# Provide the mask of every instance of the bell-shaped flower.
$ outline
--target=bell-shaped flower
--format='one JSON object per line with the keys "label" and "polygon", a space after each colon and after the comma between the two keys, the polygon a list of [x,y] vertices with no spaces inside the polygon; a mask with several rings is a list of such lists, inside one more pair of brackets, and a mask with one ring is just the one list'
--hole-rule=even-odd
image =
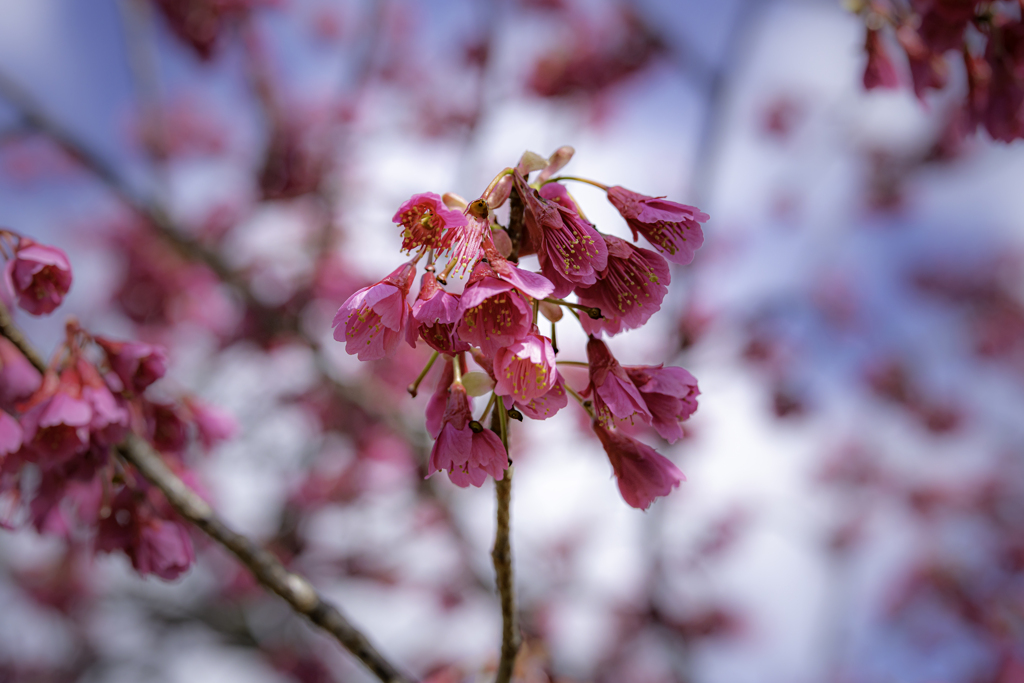
{"label": "bell-shaped flower", "polygon": [[427,192],[414,195],[400,206],[392,220],[403,227],[402,251],[410,252],[425,247],[432,249],[444,249],[450,244],[454,236],[453,232],[466,228],[467,218],[462,212],[449,209],[444,203],[442,197],[434,193]]}
{"label": "bell-shaped flower", "polygon": [[495,391],[500,396],[509,396],[517,403],[525,404],[548,393],[554,385],[556,375],[555,364],[555,356],[550,339],[541,335],[534,329],[529,334],[507,346],[500,347],[494,355],[493,370],[496,382]]}
{"label": "bell-shaped flower", "polygon": [[648,446],[617,431],[608,429],[598,421],[594,421],[593,428],[609,458],[622,497],[632,507],[645,510],[659,497],[667,495],[685,479],[683,473],[669,460]]}
{"label": "bell-shaped flower", "polygon": [[352,294],[340,308],[333,321],[334,339],[345,342],[347,353],[356,355],[362,361],[382,359],[393,353],[402,338],[410,308],[406,300],[415,272],[415,266],[411,263],[405,263],[375,285],[363,288]]}
{"label": "bell-shaped flower", "polygon": [[95,543],[97,550],[105,552],[122,551],[129,557],[134,568],[142,575],[152,574],[166,580],[176,579],[191,566],[195,558],[194,548],[186,527],[178,521],[162,518],[151,504],[148,498],[141,497],[135,490],[125,487],[118,492],[111,504],[111,514],[100,520]]}
{"label": "bell-shaped flower", "polygon": [[460,299],[458,316],[461,321],[458,328],[458,335],[464,341],[477,346],[486,354],[493,355],[497,350],[526,336],[532,328],[532,307],[515,286],[506,280],[500,279],[488,264],[481,262],[475,268]]}
{"label": "bell-shaped flower", "polygon": [[57,466],[82,453],[88,448],[93,411],[89,401],[82,397],[80,380],[68,377],[76,373],[64,372],[60,377],[53,373],[46,374],[42,387],[27,401],[30,406],[21,417],[26,460],[38,462],[43,466]]}
{"label": "bell-shaped flower", "polygon": [[639,391],[603,341],[592,337],[587,344],[590,382],[584,394],[592,398],[596,419],[608,427],[613,427],[618,421],[629,421],[632,425],[637,419],[644,424],[650,424],[651,416],[649,409]]}
{"label": "bell-shaped flower", "polygon": [[469,345],[459,339],[455,331],[459,318],[459,296],[448,293],[440,286],[433,272],[427,272],[422,276],[420,292],[412,308],[412,316],[418,325],[410,328],[413,334],[417,334],[432,348],[441,353],[452,355],[469,349]]}
{"label": "bell-shaped flower", "polygon": [[542,187],[540,193],[543,198],[554,203],[562,217],[562,228],[552,227],[545,230],[543,245],[538,254],[543,274],[555,285],[553,295],[558,298],[566,297],[577,285],[593,285],[598,279],[599,273],[607,268],[608,251],[605,241],[594,227],[580,216],[566,189],[558,183],[550,183]]}
{"label": "bell-shaped flower", "polygon": [[697,396],[700,394],[696,378],[686,370],[680,367],[666,367],[660,366],[624,366],[626,374],[640,392],[652,416],[651,424],[658,434],[672,443],[683,437],[683,433],[680,424],[691,416],[698,409]]}
{"label": "bell-shaped flower", "polygon": [[603,235],[608,249],[608,264],[594,285],[575,288],[579,304],[600,309],[602,317],[596,320],[586,316],[581,316],[581,325],[588,334],[604,334],[613,335],[625,330],[638,328],[648,321],[653,314],[659,310],[671,280],[668,264],[655,252],[634,246],[625,241],[610,235]]}
{"label": "bell-shaped flower", "polygon": [[502,480],[507,463],[507,454],[499,437],[491,431],[473,423],[469,397],[461,383],[455,382],[449,388],[446,406],[441,421],[441,427],[431,452],[428,468],[428,476],[440,470],[447,470],[451,481],[458,486],[465,487],[471,485],[479,487],[485,482],[488,473],[497,480]]}
{"label": "bell-shaped flower", "polygon": [[631,229],[635,241],[640,234],[671,262],[684,265],[692,261],[696,250],[703,244],[704,238],[700,224],[709,220],[709,216],[695,207],[681,204],[658,197],[649,197],[614,185],[607,190],[608,199],[624,218]]}
{"label": "bell-shaped flower", "polygon": [[34,315],[49,314],[61,304],[72,283],[72,274],[70,264],[66,255],[60,248],[38,244],[27,238],[21,237],[12,259],[8,261],[4,273],[6,283],[10,291],[16,296],[19,307]]}

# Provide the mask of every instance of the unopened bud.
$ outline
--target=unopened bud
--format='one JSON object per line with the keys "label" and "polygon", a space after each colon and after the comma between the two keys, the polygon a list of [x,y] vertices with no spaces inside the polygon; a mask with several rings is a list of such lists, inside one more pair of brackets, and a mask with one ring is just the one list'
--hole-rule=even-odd
{"label": "unopened bud", "polygon": [[564,314],[561,306],[547,301],[541,301],[539,304],[539,311],[546,319],[552,322],[559,322],[562,318]]}
{"label": "unopened bud", "polygon": [[523,422],[523,414],[515,408],[511,408],[507,413],[509,417],[518,421]]}
{"label": "unopened bud", "polygon": [[505,229],[500,229],[492,231],[492,237],[495,247],[502,256],[507,259],[512,254],[512,242]]}
{"label": "unopened bud", "polygon": [[521,174],[525,176],[534,171],[540,170],[544,168],[548,165],[548,160],[536,153],[528,150],[524,152],[516,168]]}
{"label": "unopened bud", "polygon": [[493,209],[498,207],[506,202],[510,196],[514,181],[513,176],[510,174],[502,177],[486,196],[486,200],[489,207]]}
{"label": "unopened bud", "polygon": [[545,181],[563,168],[571,159],[575,151],[573,147],[567,145],[561,147],[550,156],[547,164],[536,179],[539,183]]}
{"label": "unopened bud", "polygon": [[442,200],[446,207],[453,210],[464,210],[468,204],[468,201],[456,193],[449,192],[442,195]]}
{"label": "unopened bud", "polygon": [[490,392],[493,388],[495,383],[486,373],[473,371],[463,374],[462,378],[464,386],[469,396],[478,397]]}

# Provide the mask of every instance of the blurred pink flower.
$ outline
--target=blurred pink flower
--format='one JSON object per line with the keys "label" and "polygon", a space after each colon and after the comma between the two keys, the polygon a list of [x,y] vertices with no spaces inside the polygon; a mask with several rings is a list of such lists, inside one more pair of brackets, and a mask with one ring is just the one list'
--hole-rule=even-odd
{"label": "blurred pink flower", "polygon": [[611,462],[620,492],[623,498],[630,506],[640,509],[647,509],[657,497],[668,495],[686,476],[670,461],[648,446],[616,431],[607,429],[598,421],[594,421],[593,427]]}
{"label": "blurred pink flower", "polygon": [[0,411],[0,456],[6,456],[19,450],[22,444],[23,431],[17,420],[3,411]]}
{"label": "blurred pink flower", "polygon": [[402,337],[410,309],[406,300],[415,272],[415,266],[411,263],[405,263],[375,285],[358,290],[341,306],[333,321],[335,340],[346,342],[346,351],[357,356],[362,361],[383,359],[393,353]]}
{"label": "blurred pink flower", "polygon": [[20,238],[18,246],[5,268],[5,278],[8,289],[17,297],[17,303],[21,308],[34,315],[42,315],[50,313],[61,304],[72,283],[72,276],[70,264],[65,253],[59,248],[38,244],[27,238]]}
{"label": "blurred pink flower", "polygon": [[661,198],[650,197],[614,185],[607,190],[608,199],[628,223],[635,241],[640,234],[671,262],[683,265],[691,263],[696,250],[703,244],[704,238],[700,224],[709,221],[709,216],[695,207],[681,204]]}
{"label": "blurred pink flower", "polygon": [[152,383],[164,376],[167,368],[167,357],[164,347],[137,342],[120,342],[100,337],[93,338],[105,351],[112,370],[124,383],[125,388],[137,394],[141,393]]}
{"label": "blurred pink flower", "polygon": [[866,39],[865,49],[867,53],[867,61],[863,77],[863,84],[866,89],[883,88],[895,88],[899,86],[899,76],[882,40],[881,31],[868,29]]}
{"label": "blurred pink flower", "polygon": [[239,432],[239,425],[236,419],[227,411],[218,407],[192,399],[186,399],[186,406],[191,412],[193,420],[197,428],[198,435],[205,448],[210,449],[218,443],[234,437]]}
{"label": "blurred pink flower", "polygon": [[13,410],[16,404],[26,399],[38,389],[42,381],[42,377],[38,370],[31,364],[11,342],[4,337],[0,337],[0,410]]}

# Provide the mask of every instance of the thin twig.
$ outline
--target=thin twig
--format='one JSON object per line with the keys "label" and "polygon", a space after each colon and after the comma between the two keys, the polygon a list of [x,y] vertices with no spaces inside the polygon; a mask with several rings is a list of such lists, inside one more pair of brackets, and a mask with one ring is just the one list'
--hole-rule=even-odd
{"label": "thin twig", "polygon": [[[135,434],[130,434],[116,447],[120,456],[135,467],[144,478],[160,490],[179,514],[237,557],[261,584],[284,599],[292,608],[332,636],[384,683],[407,683],[412,680],[404,675],[378,652],[368,640],[334,605],[323,598],[305,577],[287,570],[275,556],[247,537],[236,532],[226,525],[206,502],[170,470],[150,444]],[[44,361],[13,323],[5,306],[0,302],[0,332],[16,346],[36,368],[43,372],[46,368]]]}
{"label": "thin twig", "polygon": [[[502,480],[495,482],[497,506],[495,542],[491,553],[496,575],[496,583],[500,600],[502,615],[502,641],[496,683],[509,683],[512,677],[516,655],[521,644],[521,639],[515,605],[514,582],[510,538],[510,505],[513,468],[509,466],[505,471]],[[491,429],[502,437],[503,444],[508,452],[507,417],[503,402],[499,399],[496,403],[491,422]]]}

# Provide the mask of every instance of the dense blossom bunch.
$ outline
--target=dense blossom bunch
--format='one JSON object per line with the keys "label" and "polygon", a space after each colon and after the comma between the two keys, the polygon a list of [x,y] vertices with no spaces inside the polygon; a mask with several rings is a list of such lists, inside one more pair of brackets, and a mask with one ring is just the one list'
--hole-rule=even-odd
{"label": "dense blossom bunch", "polygon": [[[469,202],[455,195],[416,194],[400,207],[393,219],[402,229],[402,249],[413,257],[385,278],[352,294],[334,317],[334,337],[365,362],[390,356],[403,340],[413,346],[422,340],[436,352],[410,391],[414,394],[437,357],[444,356],[441,377],[427,407],[427,428],[434,440],[427,473],[445,470],[457,486],[481,486],[489,475],[500,481],[510,461],[507,449],[509,419],[546,419],[566,406],[572,394],[591,416],[594,431],[607,452],[623,498],[633,507],[646,508],[658,497],[668,494],[685,477],[670,461],[626,433],[646,424],[672,443],[683,436],[679,423],[696,411],[697,381],[683,368],[620,365],[600,337],[641,327],[659,310],[671,279],[668,261],[687,265],[703,242],[702,224],[709,217],[694,207],[575,177],[553,177],[572,157],[572,148],[562,147],[547,160],[527,151],[516,167],[502,170],[478,199]],[[635,241],[642,235],[654,251],[598,231],[562,184],[563,180],[586,182],[603,189],[628,224]],[[558,361],[554,327],[568,308],[589,336],[586,362]],[[566,383],[557,366],[562,362],[589,367],[589,385],[577,391]],[[426,258],[419,294],[409,303],[417,265]],[[452,274],[469,274],[461,293],[446,290]],[[475,420],[472,398],[490,392],[490,399]],[[520,257],[537,255],[540,273],[519,266]],[[509,202],[509,225],[499,225],[494,211]],[[540,314],[552,322],[550,337],[540,332]],[[481,370],[470,372],[468,356]],[[492,430],[483,426],[490,415]],[[563,299],[575,293],[576,303]]]}
{"label": "dense blossom bunch", "polygon": [[929,90],[945,88],[950,79],[950,67],[946,55],[952,52],[963,62],[967,76],[968,93],[963,105],[964,118],[971,130],[982,125],[995,140],[1008,142],[1024,136],[1024,25],[1020,3],[981,2],[974,0],[856,0],[853,7],[865,18],[867,63],[862,81],[867,89],[899,87],[902,79],[886,45],[886,26],[890,29],[895,43],[906,56],[911,83],[917,96],[922,99]]}
{"label": "dense blossom bunch", "polygon": [[[138,572],[172,580],[190,567],[195,555],[187,527],[163,496],[117,455],[117,446],[131,431],[143,437],[164,455],[169,467],[187,480],[192,479],[183,457],[194,438],[208,446],[231,435],[235,425],[229,417],[192,399],[170,404],[148,398],[146,390],[166,373],[167,357],[162,347],[143,343],[118,341],[88,334],[73,319],[67,323],[67,336],[47,369],[41,374],[9,340],[0,338],[0,499],[2,507],[1,525],[8,527],[27,521],[39,531],[91,546],[98,551],[124,551]],[[50,312],[58,305],[71,283],[70,265],[62,251],[7,232],[5,237],[16,245],[7,267],[7,282],[21,307],[31,313]]]}

